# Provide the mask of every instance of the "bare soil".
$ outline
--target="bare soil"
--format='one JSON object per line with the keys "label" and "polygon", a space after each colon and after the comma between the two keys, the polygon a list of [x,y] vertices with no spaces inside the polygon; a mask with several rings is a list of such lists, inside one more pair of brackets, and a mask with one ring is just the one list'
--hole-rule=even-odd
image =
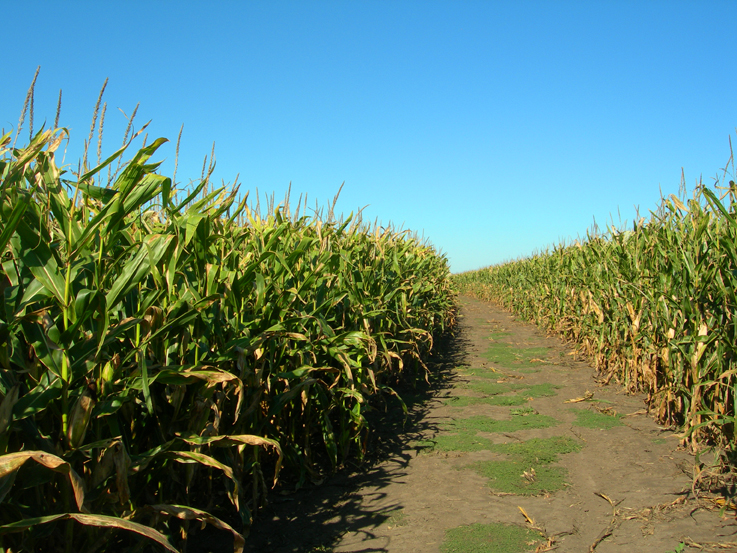
{"label": "bare soil", "polygon": [[[647,413],[643,396],[627,394],[618,384],[598,385],[596,371],[576,355],[570,347],[493,305],[462,297],[458,332],[434,361],[432,386],[417,395],[407,394],[411,408],[407,418],[386,416],[376,423],[372,447],[373,461],[352,470],[346,469],[322,482],[289,494],[275,492],[268,506],[261,511],[248,540],[246,551],[268,553],[315,552],[439,552],[447,550],[446,531],[465,525],[501,523],[534,529],[542,542],[529,546],[530,551],[597,552],[737,551],[737,521],[733,510],[720,511],[714,499],[695,495],[691,490],[693,457],[679,448],[678,434],[657,425]],[[534,438],[567,437],[581,446],[577,451],[561,454],[551,466],[564,468],[563,487],[555,491],[542,491],[535,495],[500,493],[498,483],[468,466],[510,458],[488,449],[457,451],[439,447],[441,437],[453,432],[449,423],[483,415],[499,421],[510,421],[522,412],[555,418],[557,425],[500,432],[479,432],[475,438],[487,444],[523,443]],[[517,384],[497,396],[511,399],[489,401],[479,383]],[[543,475],[524,468],[518,476],[531,482]],[[539,394],[534,390],[553,390],[554,395]],[[504,346],[507,357],[494,355]],[[478,398],[454,402],[453,397]],[[526,395],[522,404],[513,398]],[[491,543],[488,552],[498,551]]]}

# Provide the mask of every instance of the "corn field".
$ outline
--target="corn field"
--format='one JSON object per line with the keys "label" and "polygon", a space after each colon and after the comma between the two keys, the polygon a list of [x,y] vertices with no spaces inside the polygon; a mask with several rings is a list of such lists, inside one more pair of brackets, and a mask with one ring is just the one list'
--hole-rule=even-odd
{"label": "corn field", "polygon": [[120,164],[131,142],[97,165],[71,174],[56,165],[55,155],[68,131],[58,128],[35,133],[26,147],[12,147],[10,132],[0,140],[0,262],[0,547],[4,551],[138,551],[157,543],[158,550],[185,550],[187,534],[205,524],[232,533],[235,552],[242,550],[255,513],[280,475],[294,487],[323,476],[364,453],[368,430],[365,413],[378,407],[400,380],[427,376],[425,362],[435,335],[453,326],[454,299],[447,259],[409,233],[328,216],[292,213],[288,205],[270,206],[264,216],[232,187],[213,189],[208,174],[182,195],[151,159],[165,140],[157,139]]}
{"label": "corn field", "polygon": [[616,379],[633,391],[645,391],[649,408],[663,423],[682,426],[686,442],[698,451],[706,444],[717,445],[734,465],[737,364],[737,186],[731,179],[727,186],[697,186],[691,199],[674,195],[666,198],[648,220],[642,218],[626,230],[609,229],[607,234],[588,233],[587,238],[525,259],[453,276],[461,293],[497,301],[522,317],[577,343],[581,351],[592,359],[605,382]]}

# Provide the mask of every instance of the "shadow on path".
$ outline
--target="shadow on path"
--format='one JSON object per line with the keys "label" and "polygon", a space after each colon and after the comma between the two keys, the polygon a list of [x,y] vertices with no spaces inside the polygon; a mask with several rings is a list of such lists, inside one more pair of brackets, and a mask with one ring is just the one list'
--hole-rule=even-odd
{"label": "shadow on path", "polygon": [[[383,524],[391,523],[401,515],[402,504],[384,506],[381,513],[367,509],[365,499],[370,496],[373,501],[385,497],[383,490],[390,482],[403,479],[410,461],[416,454],[411,443],[432,436],[438,432],[436,424],[426,416],[437,396],[453,385],[456,378],[452,371],[463,362],[468,345],[461,320],[453,335],[448,334],[437,341],[435,354],[431,356],[428,366],[431,372],[429,382],[415,387],[396,388],[407,405],[408,413],[404,417],[396,401],[388,412],[373,412],[369,420],[372,429],[366,461],[355,469],[344,469],[329,477],[320,486],[309,485],[290,495],[271,494],[268,506],[260,512],[247,539],[245,551],[251,553],[295,553],[329,551],[347,532],[361,532],[368,540],[374,537],[372,530]],[[371,545],[365,552],[387,551],[386,546]],[[373,489],[373,495],[356,493],[363,488]]]}

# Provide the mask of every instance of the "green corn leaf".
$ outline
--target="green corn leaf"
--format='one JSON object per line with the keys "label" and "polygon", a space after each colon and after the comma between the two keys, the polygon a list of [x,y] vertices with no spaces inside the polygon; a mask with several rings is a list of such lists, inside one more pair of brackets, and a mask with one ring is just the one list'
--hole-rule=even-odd
{"label": "green corn leaf", "polygon": [[[58,261],[47,244],[45,239],[27,224],[24,220],[20,220],[16,228],[20,239],[19,245],[15,246],[14,241],[10,241],[16,256],[23,259],[24,264],[38,281],[55,297],[60,306],[64,306],[64,279],[61,274]],[[22,250],[18,250],[18,246],[22,246]]]}
{"label": "green corn leaf", "polygon": [[154,235],[146,237],[136,253],[125,265],[119,275],[114,282],[106,296],[106,305],[112,307],[119,303],[120,299],[131,291],[150,273],[151,264],[158,264],[174,239],[169,235]]}
{"label": "green corn leaf", "polygon": [[42,377],[39,383],[32,389],[18,398],[13,407],[12,412],[12,417],[14,421],[21,420],[25,418],[30,417],[42,412],[52,405],[53,402],[61,397],[62,391],[62,380],[54,374],[46,372]]}
{"label": "green corn leaf", "polygon": [[71,186],[75,185],[78,186],[83,195],[92,199],[101,201],[103,205],[109,203],[120,192],[113,189],[92,185],[85,182],[80,182],[78,183],[67,183]]}
{"label": "green corn leaf", "polygon": [[[4,227],[0,235],[0,252],[4,251],[27,209],[29,205],[29,203],[25,201],[19,201],[11,207],[6,203],[1,204],[2,211],[2,216]],[[10,213],[6,213],[9,209]]]}

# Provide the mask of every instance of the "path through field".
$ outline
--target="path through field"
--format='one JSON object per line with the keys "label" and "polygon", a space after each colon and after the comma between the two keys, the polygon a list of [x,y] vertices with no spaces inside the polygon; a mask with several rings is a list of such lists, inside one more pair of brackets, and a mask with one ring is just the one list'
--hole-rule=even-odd
{"label": "path through field", "polygon": [[250,551],[281,553],[294,552],[489,552],[510,553],[528,551],[658,553],[677,551],[737,551],[737,524],[733,510],[721,514],[714,504],[690,494],[693,457],[678,449],[678,436],[660,427],[646,414],[642,397],[625,394],[618,385],[598,386],[594,369],[574,357],[565,345],[492,305],[462,297],[459,330],[438,368],[442,377],[425,398],[415,398],[406,423],[383,428],[376,438],[380,459],[368,468],[332,477],[319,487],[273,498],[249,540]]}

